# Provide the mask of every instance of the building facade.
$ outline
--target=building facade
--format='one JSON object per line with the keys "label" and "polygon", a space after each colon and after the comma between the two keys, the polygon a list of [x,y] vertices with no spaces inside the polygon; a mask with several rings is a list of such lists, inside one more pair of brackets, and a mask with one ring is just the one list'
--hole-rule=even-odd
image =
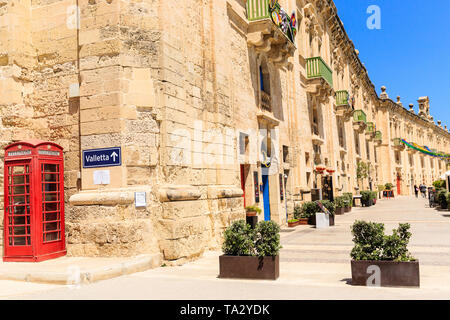
{"label": "building facade", "polygon": [[[0,140],[3,147],[13,142],[34,139],[53,141],[64,148],[65,165],[66,233],[68,254],[75,256],[125,256],[160,252],[168,263],[180,263],[201,255],[204,250],[221,247],[222,231],[234,220],[245,218],[245,206],[256,204],[263,210],[259,218],[285,224],[295,205],[319,197],[332,198],[343,193],[371,189],[390,181],[399,195],[410,195],[414,184],[430,184],[446,171],[447,161],[425,155],[404,146],[402,139],[446,153],[450,153],[448,129],[431,117],[429,97],[418,98],[419,113],[390,99],[384,87],[379,96],[345,30],[332,0],[284,0],[277,3],[267,0],[162,1],[154,0],[0,0]],[[109,147],[121,147],[121,166],[101,168],[107,180],[98,179],[99,169],[84,167],[83,151]],[[357,168],[359,162],[369,163],[369,176],[360,179]],[[145,192],[145,206],[135,206],[135,192]],[[282,12],[295,12],[296,30],[288,27],[293,17]]]}

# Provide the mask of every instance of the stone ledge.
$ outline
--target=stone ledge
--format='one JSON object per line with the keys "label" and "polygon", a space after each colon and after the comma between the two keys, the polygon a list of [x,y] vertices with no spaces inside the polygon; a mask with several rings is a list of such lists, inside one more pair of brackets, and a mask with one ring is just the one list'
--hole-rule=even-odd
{"label": "stone ledge", "polygon": [[[81,261],[77,258],[64,257],[35,264],[1,263],[0,266],[0,280],[10,280],[41,283],[46,283],[66,285],[86,284],[143,271],[161,266],[162,262],[162,253],[155,254],[146,254],[127,259],[122,262],[111,263],[108,259],[84,258]],[[79,268],[79,282],[73,276],[74,268]],[[83,267],[83,264],[92,265],[93,261],[98,265],[105,265],[100,267]],[[42,271],[42,269],[49,270],[51,271]]]}
{"label": "stone ledge", "polygon": [[82,191],[78,193],[71,196],[69,200],[70,204],[75,206],[98,205],[109,205],[132,204],[134,201],[135,197],[134,193],[138,191],[143,191],[147,192],[147,200],[149,194],[151,191],[151,186],[142,186],[140,187],[131,188],[109,189],[103,189]]}
{"label": "stone ledge", "polygon": [[158,192],[159,194],[159,198],[161,202],[179,201],[198,200],[201,196],[200,190],[196,187],[188,185],[172,185],[170,186],[164,186],[160,187]]}
{"label": "stone ledge", "polygon": [[209,186],[207,191],[208,195],[208,199],[212,199],[231,198],[235,198],[242,197],[243,195],[243,190],[240,188],[233,186],[227,185],[224,185],[220,186]]}

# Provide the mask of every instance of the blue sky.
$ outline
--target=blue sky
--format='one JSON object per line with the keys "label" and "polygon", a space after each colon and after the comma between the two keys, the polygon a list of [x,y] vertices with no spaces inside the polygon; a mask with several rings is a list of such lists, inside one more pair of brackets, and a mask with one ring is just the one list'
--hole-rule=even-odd
{"label": "blue sky", "polygon": [[[450,128],[450,0],[334,0],[339,15],[344,24],[347,33],[360,53],[360,58],[367,68],[369,75],[379,94],[383,85],[387,86],[387,92],[390,98],[395,101],[398,94],[405,108],[412,102],[417,113],[418,107],[417,99],[422,96],[430,96],[431,113],[434,117],[435,121],[440,120]],[[375,4],[380,8],[381,16],[381,29],[370,30],[367,26],[367,21],[372,14],[367,12],[368,7]]]}

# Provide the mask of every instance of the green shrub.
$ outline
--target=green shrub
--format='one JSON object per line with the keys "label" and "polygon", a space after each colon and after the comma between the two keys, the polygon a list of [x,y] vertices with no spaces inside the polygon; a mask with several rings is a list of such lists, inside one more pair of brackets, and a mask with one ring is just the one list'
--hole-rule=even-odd
{"label": "green shrub", "polygon": [[262,211],[258,206],[254,205],[250,206],[248,206],[245,208],[246,212],[257,212],[259,215]]}
{"label": "green shrub", "polygon": [[279,225],[272,221],[262,221],[257,224],[254,230],[243,220],[240,220],[234,222],[231,226],[226,229],[224,233],[224,242],[222,248],[225,255],[238,256],[274,256],[278,255],[281,248],[279,235],[280,229]]}
{"label": "green shrub", "polygon": [[234,222],[231,226],[226,229],[224,233],[224,242],[222,248],[225,255],[240,256],[252,256],[256,254],[255,243],[256,235],[254,230],[244,220],[240,220]]}
{"label": "green shrub", "polygon": [[371,200],[373,200],[377,199],[377,192],[376,191],[372,191],[370,196],[371,198]]}
{"label": "green shrub", "polygon": [[433,182],[433,185],[437,191],[437,189],[441,189],[445,188],[446,184],[445,180],[438,180]]}
{"label": "green shrub", "polygon": [[362,196],[361,201],[364,203],[366,203],[370,201],[371,199],[371,192],[369,191],[362,191],[360,192],[361,194],[361,198]]}
{"label": "green shrub", "polygon": [[437,200],[439,204],[439,206],[443,209],[447,209],[448,205],[447,199],[448,197],[448,192],[444,189],[441,189],[437,195]]}
{"label": "green shrub", "polygon": [[294,206],[294,217],[295,219],[299,219],[302,218],[302,207],[298,205]]}
{"label": "green shrub", "polygon": [[386,187],[385,189],[385,185],[378,185],[378,192],[382,192],[385,191]]}
{"label": "green shrub", "polygon": [[349,202],[349,207],[352,207],[353,205],[353,194],[351,193],[344,193],[344,196],[347,197],[347,198]]}
{"label": "green shrub", "polygon": [[[334,203],[328,200],[320,200],[322,201],[318,201],[331,213],[329,214],[334,215],[336,210],[336,207]],[[317,212],[320,212],[320,206],[319,209]]]}
{"label": "green shrub", "polygon": [[393,189],[392,188],[395,186],[391,183],[386,183],[385,186],[385,190],[389,191]]}
{"label": "green shrub", "polygon": [[300,221],[297,219],[292,219],[287,221],[289,223],[294,223]]}
{"label": "green shrub", "polygon": [[255,231],[256,231],[256,243],[255,243],[257,255],[260,257],[269,256],[277,256],[281,248],[280,241],[280,234],[279,236],[280,229],[279,225],[273,221],[262,221],[257,224]]}
{"label": "green shrub", "polygon": [[380,223],[367,222],[363,221],[356,221],[352,227],[353,241],[355,244],[350,254],[352,259],[357,260],[372,260],[377,261],[381,260],[398,261],[413,261],[415,260],[410,254],[407,248],[411,235],[409,231],[411,225],[407,224],[400,224],[398,229],[394,229],[392,235],[385,235],[384,230],[384,224]]}
{"label": "green shrub", "polygon": [[446,194],[446,199],[447,207],[448,209],[448,205],[450,202],[450,194],[448,191]]}
{"label": "green shrub", "polygon": [[334,203],[336,208],[344,208],[348,206],[348,198],[344,196],[339,196],[341,197],[336,197]]}
{"label": "green shrub", "polygon": [[314,202],[310,201],[312,202],[307,202],[303,203],[302,208],[302,217],[305,218],[309,218],[315,215],[316,213],[320,211],[320,207],[318,206],[316,202]]}

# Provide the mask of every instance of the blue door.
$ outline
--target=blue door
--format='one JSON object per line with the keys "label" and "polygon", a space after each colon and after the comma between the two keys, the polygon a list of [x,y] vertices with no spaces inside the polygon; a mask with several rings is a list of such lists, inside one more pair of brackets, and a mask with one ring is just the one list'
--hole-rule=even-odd
{"label": "blue door", "polygon": [[268,181],[269,176],[267,175],[262,175],[263,192],[264,210],[264,217],[265,221],[270,221],[271,219],[270,209],[269,190],[269,179]]}

